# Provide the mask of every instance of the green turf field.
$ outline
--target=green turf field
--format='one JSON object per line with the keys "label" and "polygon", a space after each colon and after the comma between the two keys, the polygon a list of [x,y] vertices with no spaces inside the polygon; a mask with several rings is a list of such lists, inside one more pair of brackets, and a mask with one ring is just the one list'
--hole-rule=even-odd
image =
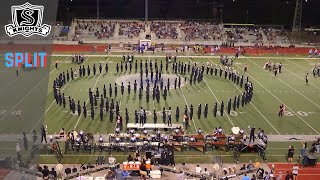
{"label": "green turf field", "polygon": [[[195,117],[198,104],[209,103],[209,113],[208,118],[195,119],[190,124],[189,133],[195,133],[197,128],[202,128],[206,133],[211,133],[215,127],[221,126],[228,132],[232,126],[238,126],[245,129],[249,126],[261,127],[269,134],[295,135],[296,134],[302,135],[319,134],[320,128],[318,121],[320,106],[320,79],[312,76],[311,70],[319,60],[311,59],[294,59],[291,57],[276,57],[257,58],[249,57],[235,60],[233,67],[237,70],[243,73],[243,67],[247,64],[249,68],[247,75],[252,82],[254,87],[254,94],[252,102],[246,106],[238,109],[230,115],[221,117],[213,118],[213,108],[214,102],[223,100],[226,104],[228,99],[240,94],[240,87],[223,78],[213,76],[205,74],[204,81],[192,85],[188,84],[180,89],[170,90],[168,99],[165,102],[162,97],[160,103],[151,101],[146,104],[145,93],[141,101],[133,92],[129,96],[126,89],[122,97],[120,93],[120,86],[118,86],[118,96],[113,98],[120,103],[121,111],[127,108],[132,113],[130,117],[130,122],[134,122],[133,110],[139,110],[141,106],[150,111],[161,111],[163,107],[172,107],[173,111],[173,123],[182,123],[180,117],[179,122],[175,122],[175,108],[179,106],[182,115],[185,105],[194,105]],[[74,129],[88,132],[105,134],[114,132],[115,123],[110,123],[108,114],[104,114],[104,121],[100,123],[97,109],[95,120],[76,115],[72,115],[67,107],[66,109],[55,104],[52,91],[52,81],[61,72],[71,68],[78,69],[79,65],[71,63],[71,57],[64,57],[52,57],[51,63],[51,71],[54,71],[50,75],[46,108],[45,120],[44,124],[48,126],[48,130],[50,134],[59,132],[60,128],[64,127],[66,131],[70,131]],[[66,84],[62,89],[66,96],[70,96],[76,100],[80,100],[81,103],[88,101],[88,89],[98,87],[101,94],[104,83],[108,88],[110,82],[113,86],[116,79],[124,75],[129,75],[129,73],[120,73],[116,74],[115,66],[116,62],[120,62],[123,59],[119,57],[87,57],[84,62],[84,66],[109,62],[109,74],[103,72],[94,76],[79,78]],[[281,74],[275,79],[273,73],[262,69],[263,65],[269,60],[276,62],[281,62],[284,66]],[[218,58],[196,58],[178,57],[178,61],[186,62],[209,63],[221,64]],[[280,119],[277,115],[278,107],[282,102],[286,105],[286,115]],[[308,87],[305,82],[305,73],[310,72]],[[59,67],[56,71],[53,62],[60,60]],[[145,57],[136,59],[149,60],[155,60],[155,57]],[[152,116],[148,116],[147,123],[153,123]],[[162,122],[161,117],[158,117],[158,123]],[[166,59],[157,57],[158,61]]]}
{"label": "green turf field", "polygon": [[[320,78],[313,78],[311,70],[320,60],[290,56],[284,57],[268,56],[264,57],[242,57],[234,61],[233,67],[243,74],[243,67],[248,64],[248,72],[243,76],[249,76],[254,88],[254,95],[251,103],[238,109],[230,115],[213,118],[213,106],[216,101],[224,101],[226,109],[228,99],[240,94],[244,90],[227,80],[226,79],[205,74],[204,81],[192,85],[188,84],[179,89],[169,91],[169,95],[166,101],[161,97],[160,103],[153,102],[151,97],[150,103],[146,103],[145,92],[141,101],[133,91],[128,95],[126,88],[123,97],[120,92],[120,86],[118,86],[118,96],[113,98],[120,103],[121,111],[127,108],[131,113],[129,122],[134,122],[133,110],[138,110],[141,106],[150,111],[161,111],[163,107],[172,107],[172,115],[173,123],[182,123],[182,117],[175,121],[175,108],[179,106],[181,115],[186,104],[194,106],[194,118],[187,133],[196,133],[196,128],[202,128],[206,133],[211,133],[215,127],[222,126],[227,134],[233,126],[239,126],[246,130],[248,126],[253,126],[263,128],[267,134],[278,135],[319,135],[320,129],[319,121],[320,107]],[[71,55],[51,56],[51,63],[48,87],[48,93],[45,105],[44,124],[48,126],[48,134],[57,134],[62,127],[68,132],[74,129],[97,134],[114,133],[115,121],[110,122],[108,113],[104,113],[104,121],[100,122],[98,109],[93,121],[88,117],[74,115],[69,111],[68,104],[65,109],[54,102],[52,87],[52,83],[59,73],[71,69],[78,69],[79,65],[71,63]],[[9,74],[2,79],[4,83],[1,89],[3,92],[16,87],[22,82],[32,80],[31,84],[26,84],[27,92],[13,96],[4,96],[6,101],[10,100],[9,104],[0,108],[0,115],[2,122],[0,129],[3,134],[12,133],[21,134],[22,131],[29,133],[34,129],[38,130],[43,118],[29,120],[29,116],[38,110],[33,108],[32,103],[40,103],[42,100],[31,100],[36,94],[41,92],[41,84],[46,83],[46,74],[41,72],[44,77],[34,77],[40,73],[26,72],[21,72],[20,78],[14,79],[9,76],[15,76],[15,70],[10,70]],[[91,56],[85,58],[84,66],[109,62],[109,74],[104,73],[88,76],[69,81],[62,89],[66,96],[70,96],[76,100],[80,100],[81,104],[88,101],[88,89],[98,87],[101,95],[104,83],[108,88],[110,83],[114,86],[115,80],[130,73],[116,73],[115,65],[122,60],[123,57]],[[301,143],[283,142],[269,142],[267,153],[268,161],[285,161],[285,155],[290,144],[294,144],[298,149]],[[187,162],[206,162],[214,155],[223,155],[226,161],[233,161],[231,155],[224,152],[216,151],[203,154],[199,152],[190,152],[194,158],[190,158]],[[99,153],[95,153],[93,156],[86,153],[80,153],[81,157],[76,153],[66,154],[63,163],[82,163],[93,162]],[[218,57],[178,57],[177,61],[188,62],[221,64]],[[283,71],[276,79],[272,72],[263,70],[263,65],[269,60],[283,63]],[[15,107],[30,107],[22,122],[17,121],[12,113]],[[196,116],[198,103],[204,104],[209,103],[209,109],[208,118],[203,118],[203,112],[200,120]],[[54,155],[41,150],[42,155],[40,161],[44,163],[56,162]],[[278,107],[283,102],[286,106],[286,115],[280,119],[277,115]],[[14,154],[15,142],[11,143],[10,149],[6,148],[1,149],[2,154]],[[253,160],[259,156],[253,154],[241,156],[241,161]],[[165,61],[165,57],[146,57],[135,57],[144,61],[157,59]],[[176,162],[182,162],[186,154],[177,152]],[[305,82],[305,75],[309,71],[309,86]],[[120,160],[126,156],[121,153],[115,155]],[[147,119],[147,123],[153,123],[152,114]],[[54,61],[59,61],[58,70],[54,66]],[[162,123],[162,119],[159,114],[157,123]],[[6,68],[0,68],[1,72],[9,71]],[[167,74],[172,74],[171,69]]]}

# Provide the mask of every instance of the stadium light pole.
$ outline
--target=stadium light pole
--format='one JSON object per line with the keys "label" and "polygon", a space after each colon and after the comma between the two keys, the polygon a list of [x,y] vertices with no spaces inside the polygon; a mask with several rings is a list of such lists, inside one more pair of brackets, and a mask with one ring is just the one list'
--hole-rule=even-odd
{"label": "stadium light pole", "polygon": [[148,0],[145,0],[145,20],[147,23],[148,19]]}
{"label": "stadium light pole", "polygon": [[[298,32],[299,36],[299,43],[301,40],[301,32],[302,16],[303,4],[303,0],[296,0],[296,4],[294,17],[292,29],[292,32]],[[304,0],[305,3],[309,2],[307,1],[309,0]]]}
{"label": "stadium light pole", "polygon": [[100,13],[99,15],[100,8],[99,4],[99,0],[96,1],[97,5],[96,3],[97,7],[97,19],[99,19]]}

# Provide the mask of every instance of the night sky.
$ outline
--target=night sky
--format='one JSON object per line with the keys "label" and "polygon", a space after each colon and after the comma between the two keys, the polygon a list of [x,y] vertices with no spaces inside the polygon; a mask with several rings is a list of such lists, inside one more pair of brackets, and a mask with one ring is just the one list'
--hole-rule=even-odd
{"label": "night sky", "polygon": [[[224,23],[243,23],[283,25],[289,28],[292,24],[296,0],[233,0],[217,0],[219,5],[222,1],[222,18]],[[220,7],[214,10],[213,0],[149,0],[149,18],[162,19],[220,19],[221,15]],[[100,18],[120,18],[124,19],[129,18],[141,19],[144,18],[144,4],[145,0],[99,0],[100,10]],[[79,18],[88,17],[96,18],[97,14],[97,0],[59,0],[58,21],[69,22],[72,18],[81,17]],[[312,26],[320,26],[320,0],[308,0],[307,3],[303,0],[303,26],[307,27]]]}

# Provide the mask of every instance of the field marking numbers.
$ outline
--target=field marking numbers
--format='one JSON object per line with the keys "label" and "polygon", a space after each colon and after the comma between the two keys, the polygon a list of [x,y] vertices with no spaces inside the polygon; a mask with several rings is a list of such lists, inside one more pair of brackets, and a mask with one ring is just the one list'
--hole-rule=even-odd
{"label": "field marking numbers", "polygon": [[[250,103],[254,108],[266,121],[279,135],[281,134],[272,124],[262,113],[251,101]],[[241,94],[242,94],[242,92],[236,85],[232,83]],[[241,68],[237,65],[240,70]],[[210,58],[209,60],[212,62]]]}
{"label": "field marking numbers", "polygon": [[[308,115],[313,113],[312,112],[310,113],[302,111],[297,111],[296,114],[299,114],[297,115],[305,117],[310,116]],[[287,116],[291,116],[291,117],[295,115],[290,111],[285,111],[284,115]]]}
{"label": "field marking numbers", "polygon": [[[255,81],[263,88],[268,92],[276,99],[281,103],[284,104],[286,104],[276,96],[269,90],[264,86],[257,80],[248,73],[246,74]],[[318,134],[320,134],[320,133],[307,122],[302,118],[300,116],[296,116],[308,126],[315,132]],[[286,106],[291,112],[292,110],[289,106]],[[248,60],[252,62],[252,61],[248,59]]]}
{"label": "field marking numbers", "polygon": [[[320,107],[320,105],[319,105],[304,95],[299,91],[294,88],[284,81],[279,78],[275,78],[277,79],[282,82],[282,83],[286,85],[296,92],[302,96],[310,102],[317,106],[319,109]],[[253,61],[248,59],[249,61],[259,67],[260,66]]]}
{"label": "field marking numbers", "polygon": [[[29,92],[25,94],[20,100],[21,101],[17,101],[19,102],[17,103],[3,116],[0,120],[0,121],[4,120],[4,119],[9,113],[10,112],[14,109],[28,96],[29,96],[30,93],[34,91],[33,90],[37,87],[38,87],[39,84],[45,79],[53,72],[57,69],[55,69],[53,70],[43,78],[32,88],[28,91]],[[69,55],[65,60],[70,57]]]}
{"label": "field marking numbers", "polygon": [[[284,59],[304,69],[308,70],[308,69],[294,62],[287,59]],[[304,78],[303,78],[300,76],[299,76],[296,74],[288,70],[284,69],[284,70],[289,72],[290,73],[294,75],[300,79],[304,80]],[[315,85],[314,83],[310,82],[308,83],[310,84],[318,89],[320,89],[320,87]],[[311,71],[313,70],[312,68]]]}

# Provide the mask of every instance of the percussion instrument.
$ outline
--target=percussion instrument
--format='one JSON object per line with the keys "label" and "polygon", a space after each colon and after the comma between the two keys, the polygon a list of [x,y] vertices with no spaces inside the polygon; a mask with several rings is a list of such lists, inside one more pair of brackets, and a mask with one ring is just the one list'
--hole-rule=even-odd
{"label": "percussion instrument", "polygon": [[151,162],[150,161],[146,161],[146,169],[149,170],[151,169]]}
{"label": "percussion instrument", "polygon": [[130,161],[129,164],[129,169],[132,170],[135,168],[134,162],[132,161]]}
{"label": "percussion instrument", "polygon": [[123,170],[129,170],[129,166],[128,162],[123,162]]}
{"label": "percussion instrument", "polygon": [[141,163],[139,162],[135,162],[135,166],[134,166],[136,170],[140,170]]}

